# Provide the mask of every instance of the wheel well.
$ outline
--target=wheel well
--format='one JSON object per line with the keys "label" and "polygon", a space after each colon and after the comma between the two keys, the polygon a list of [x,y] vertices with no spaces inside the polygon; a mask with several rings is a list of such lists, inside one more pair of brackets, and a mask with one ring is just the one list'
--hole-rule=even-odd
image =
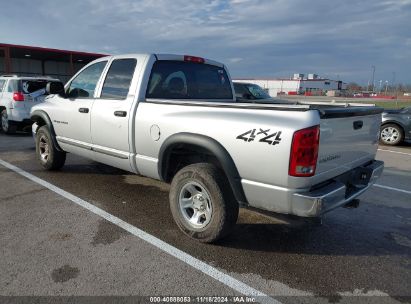
{"label": "wheel well", "polygon": [[192,164],[199,163],[203,162],[210,163],[221,169],[222,167],[216,156],[211,153],[206,149],[200,146],[189,144],[179,144],[171,147],[163,160],[163,178],[165,182],[170,182],[178,171],[184,167]]}
{"label": "wheel well", "polygon": [[38,116],[34,116],[33,118],[32,116],[32,120],[36,123],[38,127],[37,126],[37,130],[41,127],[47,124],[42,117]]}
{"label": "wheel well", "polygon": [[7,108],[3,106],[0,106],[0,113],[4,110]]}
{"label": "wheel well", "polygon": [[380,126],[383,127],[390,124],[393,125],[394,125],[398,126],[401,130],[404,135],[404,130],[403,125],[402,127],[399,123],[395,122],[388,121],[386,122],[385,122]]}
{"label": "wheel well", "polygon": [[36,122],[39,127],[43,127],[41,126],[47,125],[49,129],[53,143],[58,151],[63,151],[57,142],[56,137],[53,126],[49,117],[44,111],[40,110],[36,110],[32,113],[31,120],[35,122]]}
{"label": "wheel well", "polygon": [[205,162],[210,163],[221,169],[227,179],[238,202],[245,205],[247,204],[247,200],[245,196],[241,182],[241,178],[234,162],[227,150],[218,142],[214,139],[204,135],[183,132],[177,133],[171,136],[164,141],[159,153],[158,161],[158,172],[161,179],[169,183],[176,173],[183,167],[194,163]]}

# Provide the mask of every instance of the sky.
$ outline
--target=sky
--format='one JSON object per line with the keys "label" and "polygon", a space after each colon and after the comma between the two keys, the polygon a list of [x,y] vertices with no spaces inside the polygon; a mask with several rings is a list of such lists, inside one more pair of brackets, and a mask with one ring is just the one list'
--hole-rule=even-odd
{"label": "sky", "polygon": [[171,53],[197,55],[226,63],[233,78],[265,78],[288,77],[295,73],[315,73],[327,78],[359,83],[365,85],[371,78],[373,65],[375,68],[375,82],[379,80],[400,83],[411,83],[411,0],[198,0],[84,0],[80,1],[40,0],[2,1],[2,15],[0,19],[0,42],[110,54],[135,53]]}

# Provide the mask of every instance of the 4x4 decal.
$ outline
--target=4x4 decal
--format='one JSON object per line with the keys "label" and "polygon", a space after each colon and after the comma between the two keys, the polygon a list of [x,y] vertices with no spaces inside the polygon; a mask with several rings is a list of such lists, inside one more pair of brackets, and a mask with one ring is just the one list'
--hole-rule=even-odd
{"label": "4x4 decal", "polygon": [[280,138],[282,131],[277,131],[273,133],[270,133],[270,129],[266,129],[266,130],[259,128],[258,132],[257,129],[252,129],[245,132],[237,136],[236,139],[244,140],[246,142],[251,142],[255,140],[256,140],[258,136],[260,139],[257,141],[266,143],[270,145],[274,145],[279,144],[282,139]]}

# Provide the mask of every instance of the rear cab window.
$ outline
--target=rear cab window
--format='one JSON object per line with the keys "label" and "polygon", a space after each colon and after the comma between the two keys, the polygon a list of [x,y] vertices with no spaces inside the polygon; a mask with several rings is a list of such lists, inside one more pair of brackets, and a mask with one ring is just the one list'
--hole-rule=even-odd
{"label": "rear cab window", "polygon": [[163,99],[182,99],[217,100],[232,101],[233,97],[231,83],[224,68],[213,65],[193,62],[178,61],[158,60],[154,64],[152,69],[146,94],[146,98]]}

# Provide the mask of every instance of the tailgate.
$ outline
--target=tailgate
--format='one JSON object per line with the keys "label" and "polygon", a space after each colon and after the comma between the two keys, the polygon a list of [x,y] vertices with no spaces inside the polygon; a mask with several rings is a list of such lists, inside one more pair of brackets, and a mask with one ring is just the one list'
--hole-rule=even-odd
{"label": "tailgate", "polygon": [[322,111],[320,126],[320,142],[318,159],[317,164],[316,175],[323,175],[324,180],[331,177],[336,171],[342,173],[361,165],[375,158],[378,145],[382,109],[374,107],[360,107],[361,109],[352,108]]}

